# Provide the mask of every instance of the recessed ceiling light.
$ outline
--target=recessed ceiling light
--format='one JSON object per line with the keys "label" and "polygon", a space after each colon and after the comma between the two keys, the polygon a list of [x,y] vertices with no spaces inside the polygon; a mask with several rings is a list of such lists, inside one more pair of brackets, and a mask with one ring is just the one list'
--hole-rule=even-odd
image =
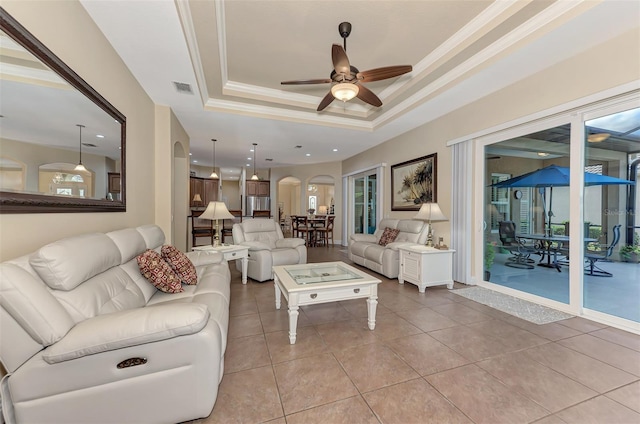
{"label": "recessed ceiling light", "polygon": [[194,154],[190,153],[188,154],[191,156]]}
{"label": "recessed ceiling light", "polygon": [[252,158],[250,157],[248,157],[247,160],[252,160]]}
{"label": "recessed ceiling light", "polygon": [[338,150],[339,149],[335,148],[334,147],[333,152],[337,152]]}
{"label": "recessed ceiling light", "polygon": [[549,155],[549,153],[543,152],[538,152],[537,155],[541,157],[545,157]]}
{"label": "recessed ceiling light", "polygon": [[247,167],[250,167],[250,164],[246,164]]}
{"label": "recessed ceiling light", "polygon": [[193,163],[197,163],[198,161],[197,160],[193,160]]}
{"label": "recessed ceiling light", "polygon": [[252,148],[251,147],[250,152],[253,152],[255,150]]}
{"label": "recessed ceiling light", "polygon": [[312,155],[310,153],[306,153],[306,154],[304,155],[308,157]]}
{"label": "recessed ceiling light", "polygon": [[99,134],[97,134],[96,137],[99,138],[103,138],[106,136]]}

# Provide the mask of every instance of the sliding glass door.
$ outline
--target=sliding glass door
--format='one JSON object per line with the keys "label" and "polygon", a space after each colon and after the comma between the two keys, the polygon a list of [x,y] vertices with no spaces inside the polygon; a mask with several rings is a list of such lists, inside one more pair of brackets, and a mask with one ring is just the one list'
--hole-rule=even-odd
{"label": "sliding glass door", "polygon": [[482,285],[578,315],[582,315],[627,328],[640,328],[640,219],[637,214],[640,207],[640,111],[637,97],[626,100],[614,100],[522,126],[476,140],[482,147],[482,185],[483,200],[482,217],[482,253],[476,256],[476,272],[482,268]]}
{"label": "sliding glass door", "polygon": [[353,224],[354,233],[367,234],[374,234],[377,223],[377,173],[373,172],[359,175],[353,177],[353,203],[354,207]]}
{"label": "sliding glass door", "polygon": [[584,228],[587,247],[584,252],[585,271],[583,296],[585,308],[640,323],[640,222],[638,216],[638,177],[640,170],[640,107],[585,120],[585,169],[592,183],[585,181],[583,208],[585,220]]}

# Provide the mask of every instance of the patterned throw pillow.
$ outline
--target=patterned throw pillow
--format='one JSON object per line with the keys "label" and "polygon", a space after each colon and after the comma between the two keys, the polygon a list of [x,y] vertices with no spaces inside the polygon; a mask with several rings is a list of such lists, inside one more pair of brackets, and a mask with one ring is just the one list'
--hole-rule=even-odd
{"label": "patterned throw pillow", "polygon": [[400,231],[400,230],[387,227],[386,227],[378,243],[379,245],[384,246],[394,241],[398,235]]}
{"label": "patterned throw pillow", "polygon": [[190,285],[194,285],[197,284],[197,272],[195,267],[185,254],[173,246],[169,245],[164,245],[161,249],[161,253],[162,257],[170,266],[183,283]]}
{"label": "patterned throw pillow", "polygon": [[136,257],[140,271],[145,278],[159,290],[168,293],[176,293],[183,292],[182,285],[180,279],[159,253],[153,250],[148,249],[144,252]]}

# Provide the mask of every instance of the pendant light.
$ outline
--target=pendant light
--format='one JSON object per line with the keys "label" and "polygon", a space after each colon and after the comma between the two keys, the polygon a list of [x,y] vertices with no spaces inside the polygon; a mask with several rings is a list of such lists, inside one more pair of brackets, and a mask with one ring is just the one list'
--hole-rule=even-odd
{"label": "pendant light", "polygon": [[251,180],[254,181],[260,180],[259,179],[258,175],[257,177],[256,168],[256,153],[257,143],[253,143],[254,148],[253,149],[254,156],[253,165],[254,170],[253,171],[253,175],[251,176]]}
{"label": "pendant light", "polygon": [[82,172],[87,172],[87,170],[83,164],[82,163],[82,135],[81,137],[82,130],[85,126],[81,124],[77,124],[75,125],[79,127],[79,161],[78,165],[74,168],[75,171]]}
{"label": "pendant light", "polygon": [[217,140],[215,139],[211,139],[211,140],[213,143],[213,165],[212,172],[209,178],[216,179],[218,179],[219,178],[217,173],[215,172],[216,160],[216,150],[215,145]]}

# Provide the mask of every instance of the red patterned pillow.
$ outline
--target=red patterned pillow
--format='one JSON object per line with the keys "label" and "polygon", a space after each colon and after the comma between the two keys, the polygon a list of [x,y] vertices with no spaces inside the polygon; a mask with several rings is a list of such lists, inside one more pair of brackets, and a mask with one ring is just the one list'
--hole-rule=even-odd
{"label": "red patterned pillow", "polygon": [[140,271],[146,279],[158,289],[164,292],[171,293],[178,293],[183,291],[180,279],[159,253],[153,250],[148,249],[144,252],[136,257]]}
{"label": "red patterned pillow", "polygon": [[379,245],[384,246],[394,241],[398,235],[400,231],[400,230],[387,227],[386,227],[378,243]]}
{"label": "red patterned pillow", "polygon": [[169,245],[164,245],[161,249],[162,258],[167,262],[182,282],[189,285],[193,285],[197,284],[197,273],[195,267],[185,254],[173,246]]}

